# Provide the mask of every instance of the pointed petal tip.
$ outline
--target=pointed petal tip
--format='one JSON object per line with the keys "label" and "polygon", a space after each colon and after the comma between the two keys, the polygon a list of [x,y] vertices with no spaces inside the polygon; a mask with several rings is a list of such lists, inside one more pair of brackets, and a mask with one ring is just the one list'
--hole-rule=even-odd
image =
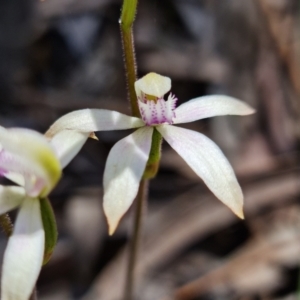
{"label": "pointed petal tip", "polygon": [[253,108],[249,105],[247,105],[247,109],[245,109],[244,114],[245,115],[250,115],[256,113],[256,109]]}
{"label": "pointed petal tip", "polygon": [[109,222],[109,219],[108,222],[108,232],[109,236],[112,236],[115,232],[118,226],[119,222],[120,221],[116,222]]}
{"label": "pointed petal tip", "polygon": [[99,141],[99,140],[95,133],[93,132],[91,132],[89,136],[89,138]]}
{"label": "pointed petal tip", "polygon": [[243,210],[241,208],[241,210],[234,212],[240,219],[244,220],[245,218]]}
{"label": "pointed petal tip", "polygon": [[223,202],[226,206],[228,206],[236,216],[242,220],[246,219],[245,218],[243,209],[244,203],[244,198],[241,190],[240,188],[240,192],[238,197],[236,197],[236,200],[234,204],[233,203],[229,203]]}
{"label": "pointed petal tip", "polygon": [[111,236],[114,234],[116,229],[113,229],[110,227],[109,226],[108,235]]}

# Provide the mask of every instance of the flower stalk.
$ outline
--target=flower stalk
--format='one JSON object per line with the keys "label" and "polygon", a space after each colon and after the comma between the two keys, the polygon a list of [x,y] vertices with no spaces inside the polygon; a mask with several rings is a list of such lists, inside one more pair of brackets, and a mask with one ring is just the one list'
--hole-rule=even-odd
{"label": "flower stalk", "polygon": [[[131,300],[133,296],[134,280],[134,271],[136,263],[142,222],[143,208],[146,204],[147,198],[147,189],[148,183],[147,178],[152,178],[157,173],[160,155],[160,146],[162,140],[158,131],[156,135],[154,132],[152,139],[152,145],[150,153],[152,154],[149,158],[144,174],[144,176],[140,183],[139,190],[136,199],[136,207],[132,235],[130,243],[128,263],[124,293],[124,300]],[[120,21],[121,35],[123,48],[125,69],[126,71],[127,84],[132,115],[135,117],[141,117],[135,87],[135,83],[137,79],[137,68],[134,45],[133,28],[132,28],[136,13],[137,7],[137,0],[124,0],[122,10]]]}
{"label": "flower stalk", "polygon": [[139,246],[141,233],[142,217],[144,215],[146,206],[148,181],[144,179],[141,181],[136,199],[135,215],[134,218],[133,235],[129,247],[129,254],[127,270],[125,286],[124,293],[124,300],[130,300],[133,298],[134,280],[134,272]]}
{"label": "flower stalk", "polygon": [[134,84],[137,79],[137,72],[134,45],[133,31],[132,26],[135,18],[137,6],[137,0],[124,0],[122,10],[120,21],[121,36],[123,48],[125,69],[126,71],[127,83],[129,98],[131,106],[132,115],[136,117],[140,117],[140,114],[137,102],[137,98],[135,93]]}

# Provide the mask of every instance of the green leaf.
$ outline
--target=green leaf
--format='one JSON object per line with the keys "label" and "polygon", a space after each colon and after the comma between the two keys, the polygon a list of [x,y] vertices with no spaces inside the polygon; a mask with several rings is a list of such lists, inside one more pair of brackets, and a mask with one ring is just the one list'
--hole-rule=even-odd
{"label": "green leaf", "polygon": [[50,259],[52,255],[55,245],[56,247],[57,239],[58,235],[56,222],[54,213],[50,202],[48,198],[41,198],[40,201],[41,212],[42,218],[45,234],[45,245],[44,258],[43,265],[45,265]]}

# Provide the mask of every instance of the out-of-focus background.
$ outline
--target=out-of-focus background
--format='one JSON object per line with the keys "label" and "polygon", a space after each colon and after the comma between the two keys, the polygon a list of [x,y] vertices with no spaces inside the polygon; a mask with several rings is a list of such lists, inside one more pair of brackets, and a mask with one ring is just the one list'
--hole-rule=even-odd
{"label": "out-of-focus background", "polygon": [[[164,142],[160,171],[156,179],[151,181],[149,202],[143,226],[143,242],[137,267],[137,300],[256,299],[296,299],[299,292],[300,242],[300,146],[300,41],[299,0],[140,0],[137,19],[134,27],[139,77],[151,71],[172,77],[172,91],[182,103],[194,97],[209,94],[226,94],[242,99],[257,109],[257,114],[244,117],[230,116],[212,118],[184,125],[207,135],[219,145],[232,163],[245,194],[245,221],[239,220],[209,192],[203,183],[173,150]],[[0,2],[0,125],[7,127],[18,126],[31,128],[44,132],[60,116],[75,109],[88,108],[107,108],[130,114],[126,93],[118,19],[121,5],[121,0],[10,0]],[[126,262],[126,247],[132,224],[132,209],[124,218],[114,236],[108,238],[106,222],[102,210],[102,180],[105,161],[112,145],[132,131],[97,132],[99,141],[89,140],[80,153],[64,171],[64,177],[51,196],[59,228],[59,240],[52,260],[42,271],[38,284],[39,300],[118,300],[122,294]],[[4,251],[7,239],[1,234],[0,249]]]}

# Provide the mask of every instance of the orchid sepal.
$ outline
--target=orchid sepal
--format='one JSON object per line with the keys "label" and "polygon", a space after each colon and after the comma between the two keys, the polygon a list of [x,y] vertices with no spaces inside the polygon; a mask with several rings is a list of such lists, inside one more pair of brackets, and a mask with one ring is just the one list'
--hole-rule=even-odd
{"label": "orchid sepal", "polygon": [[145,124],[140,118],[132,117],[126,115],[118,112],[102,109],[81,109],[83,110],[74,111],[67,114],[58,119],[48,130],[45,134],[47,138],[52,138],[56,134],[64,130],[74,130],[78,132],[87,132],[91,134],[92,132],[99,131],[114,130],[136,128],[144,126]]}
{"label": "orchid sepal", "polygon": [[212,117],[224,115],[249,115],[255,113],[254,109],[246,103],[232,97],[224,95],[210,95],[208,96],[204,96],[192,99],[186,102],[179,106],[175,110],[175,116],[173,120],[173,124],[178,124],[192,122],[198,120],[207,118]]}
{"label": "orchid sepal", "polygon": [[130,135],[116,143],[111,150],[107,159],[104,174],[104,182],[103,180],[104,190],[103,205],[105,214],[109,225],[109,234],[112,235],[116,229],[122,217],[131,205],[137,194],[140,181],[144,173],[146,164],[148,160],[151,147],[153,128],[149,127],[144,127],[139,129]]}
{"label": "orchid sepal", "polygon": [[38,200],[27,196],[22,203],[15,224],[12,236],[9,238],[3,260],[1,286],[1,300],[25,300],[29,299],[41,269],[44,253],[45,238],[40,211],[40,204]]}
{"label": "orchid sepal", "polygon": [[165,76],[163,76],[153,72],[151,72],[135,82],[135,88],[136,94],[138,98],[143,99],[143,95],[154,96],[152,97],[162,98],[166,93],[170,91],[171,87],[171,79]]}
{"label": "orchid sepal", "polygon": [[230,164],[218,146],[211,140],[201,133],[179,127],[167,125],[161,125],[157,127],[157,129],[168,143],[185,161],[191,168],[204,182],[209,189],[214,193],[217,198],[227,206],[239,217],[243,219],[243,196],[241,188],[237,180],[233,170]]}
{"label": "orchid sepal", "polygon": [[63,130],[58,132],[53,136],[48,138],[49,142],[54,149],[58,158],[59,158],[62,169],[73,159],[83,146],[84,144],[91,135],[89,132],[80,132],[73,130]]}

